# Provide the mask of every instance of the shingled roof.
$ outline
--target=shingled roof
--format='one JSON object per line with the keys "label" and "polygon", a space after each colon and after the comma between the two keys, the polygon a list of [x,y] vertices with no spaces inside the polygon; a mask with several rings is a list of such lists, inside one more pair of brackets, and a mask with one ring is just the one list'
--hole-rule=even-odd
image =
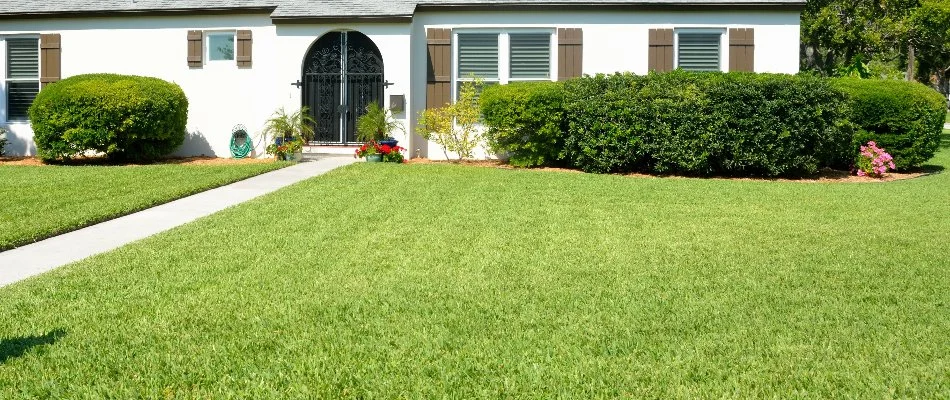
{"label": "shingled roof", "polygon": [[3,0],[4,4],[0,12],[1,17],[35,17],[95,14],[178,13],[267,12],[276,20],[288,20],[300,18],[366,18],[397,17],[410,18],[419,9],[479,9],[502,7],[509,9],[517,7],[554,9],[559,8],[600,7],[736,7],[782,7],[803,8],[805,0],[580,0],[329,0],[65,0]]}

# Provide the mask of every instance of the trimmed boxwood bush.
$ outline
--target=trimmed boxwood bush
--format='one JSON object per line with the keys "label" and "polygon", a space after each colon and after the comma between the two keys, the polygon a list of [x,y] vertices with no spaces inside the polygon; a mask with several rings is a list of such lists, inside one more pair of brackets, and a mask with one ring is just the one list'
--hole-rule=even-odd
{"label": "trimmed boxwood bush", "polygon": [[178,85],[157,78],[109,74],[89,74],[71,77],[45,87],[37,96],[29,110],[29,115],[39,156],[44,160],[67,159],[89,151],[103,152],[111,159],[124,160],[149,160],[168,154],[181,145],[184,139],[188,104],[185,94]]}
{"label": "trimmed boxwood bush", "polygon": [[557,82],[516,82],[506,85],[494,85],[486,87],[480,97],[481,110],[485,121],[489,128],[485,134],[486,142],[494,153],[507,155],[511,165],[526,167],[556,164],[562,157],[565,132],[563,113],[563,104],[564,92],[561,84]]}
{"label": "trimmed boxwood bush", "polygon": [[931,158],[938,149],[946,112],[944,97],[937,92],[919,83],[893,80],[880,80],[842,78],[831,80],[834,86],[845,93],[849,101],[850,111],[849,119],[860,128],[854,136],[851,152],[856,157],[859,146],[872,140],[894,157],[895,166],[900,170],[919,166]]}
{"label": "trimmed boxwood bush", "polygon": [[813,174],[825,166],[842,167],[853,158],[850,152],[851,135],[842,94],[820,78],[779,74],[725,73],[674,72],[641,76],[629,74],[601,75],[570,80],[565,86],[565,113],[568,128],[565,151],[567,159],[575,166],[589,172],[623,172],[634,171],[699,175],[751,175],[768,176]]}

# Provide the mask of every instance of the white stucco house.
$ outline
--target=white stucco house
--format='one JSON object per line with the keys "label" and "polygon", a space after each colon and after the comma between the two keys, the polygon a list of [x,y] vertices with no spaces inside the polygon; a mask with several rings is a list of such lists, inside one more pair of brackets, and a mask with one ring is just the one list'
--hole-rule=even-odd
{"label": "white stucco house", "polygon": [[28,155],[36,153],[25,111],[41,86],[72,75],[104,72],[153,76],[180,84],[189,98],[188,138],[177,154],[230,156],[229,143],[232,127],[240,123],[256,134],[276,109],[308,106],[318,123],[315,147],[329,151],[352,152],[355,116],[371,101],[393,109],[409,132],[396,136],[413,156],[441,156],[441,150],[412,133],[418,111],[453,100],[459,82],[474,74],[490,82],[505,83],[518,80],[557,80],[587,74],[629,71],[639,74],[672,68],[797,73],[799,62],[799,17],[805,0],[283,0],[4,0],[0,12],[0,125],[9,129],[7,154]]}

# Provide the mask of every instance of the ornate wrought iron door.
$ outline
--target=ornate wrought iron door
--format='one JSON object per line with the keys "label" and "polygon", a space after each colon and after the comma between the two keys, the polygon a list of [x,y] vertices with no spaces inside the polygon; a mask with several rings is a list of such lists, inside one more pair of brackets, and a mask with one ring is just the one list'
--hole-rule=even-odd
{"label": "ornate wrought iron door", "polygon": [[382,107],[384,86],[383,65],[381,54],[373,42],[362,33],[353,31],[327,33],[314,43],[306,56],[303,69],[302,90],[303,105],[309,108],[311,117],[316,121],[314,140],[319,143],[349,143],[356,142],[355,131],[356,120],[364,113],[367,105],[374,101]]}

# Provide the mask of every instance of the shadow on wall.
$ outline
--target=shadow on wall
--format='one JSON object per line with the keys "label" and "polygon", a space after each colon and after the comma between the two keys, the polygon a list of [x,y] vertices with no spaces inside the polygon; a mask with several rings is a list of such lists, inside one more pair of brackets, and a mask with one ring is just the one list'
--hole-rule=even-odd
{"label": "shadow on wall", "polygon": [[34,347],[53,344],[67,334],[64,329],[55,329],[43,335],[37,335],[9,338],[3,338],[0,342],[0,365],[10,359],[19,357],[23,355],[28,351]]}
{"label": "shadow on wall", "polygon": [[192,132],[186,132],[183,144],[174,152],[175,155],[182,156],[217,156],[217,155],[204,135],[199,131]]}
{"label": "shadow on wall", "polygon": [[4,155],[9,156],[27,156],[36,154],[36,149],[35,144],[32,138],[27,139],[18,135],[8,128],[5,128],[7,131],[5,135],[7,142],[3,149]]}

